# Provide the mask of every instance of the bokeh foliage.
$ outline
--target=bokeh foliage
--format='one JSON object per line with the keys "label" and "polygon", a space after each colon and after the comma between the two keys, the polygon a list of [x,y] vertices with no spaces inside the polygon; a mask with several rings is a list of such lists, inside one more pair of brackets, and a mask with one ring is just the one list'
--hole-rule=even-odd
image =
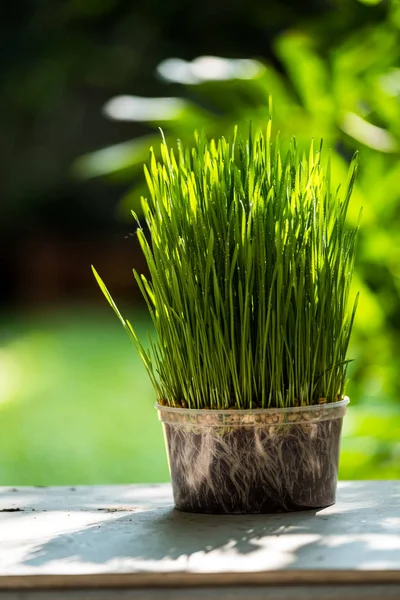
{"label": "bokeh foliage", "polygon": [[[186,142],[191,140],[193,128],[204,129],[208,136],[226,135],[233,123],[245,124],[251,119],[257,127],[266,123],[268,116],[268,95],[273,95],[275,123],[285,139],[295,134],[301,145],[312,136],[332,149],[333,180],[344,180],[347,159],[357,150],[360,154],[360,168],[348,220],[354,225],[362,205],[363,215],[353,292],[360,291],[360,300],[354,335],[349,355],[356,359],[349,370],[351,381],[348,390],[353,402],[369,408],[376,417],[351,420],[352,426],[361,438],[346,457],[368,473],[367,463],[385,471],[386,465],[398,462],[400,431],[400,383],[399,379],[400,309],[400,6],[398,2],[384,3],[376,13],[370,5],[370,17],[354,28],[355,3],[339,3],[329,10],[298,23],[275,36],[271,45],[272,53],[270,60],[260,59],[263,67],[259,75],[250,80],[208,81],[179,87],[178,94],[187,101],[183,112],[175,119],[147,125],[161,126],[170,142],[178,138]],[[83,158],[76,166],[88,175],[137,175],[150,143],[159,149],[160,135],[155,133],[122,148],[110,149],[110,153],[118,150],[120,161],[100,162],[104,155],[94,154]],[[125,207],[136,209],[142,186],[135,178],[135,185],[123,200]]]}

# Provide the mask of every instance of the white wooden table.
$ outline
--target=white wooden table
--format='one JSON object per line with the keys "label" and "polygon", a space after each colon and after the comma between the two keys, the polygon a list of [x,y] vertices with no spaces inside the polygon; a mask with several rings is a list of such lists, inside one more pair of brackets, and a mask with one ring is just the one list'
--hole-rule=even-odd
{"label": "white wooden table", "polygon": [[384,600],[400,599],[400,482],[343,482],[339,484],[338,501],[335,506],[322,510],[263,516],[221,516],[186,514],[173,510],[171,491],[169,484],[138,486],[103,486],[68,488],[2,488],[0,492],[0,600],[50,599],[98,600],[125,599],[195,600],[202,598],[261,600],[354,599],[368,600],[384,596]]}

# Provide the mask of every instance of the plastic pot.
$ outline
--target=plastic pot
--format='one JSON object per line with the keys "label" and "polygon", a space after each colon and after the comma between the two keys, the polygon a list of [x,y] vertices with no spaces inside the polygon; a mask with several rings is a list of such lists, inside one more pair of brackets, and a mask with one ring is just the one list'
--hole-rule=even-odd
{"label": "plastic pot", "polygon": [[203,410],[172,408],[156,405],[164,431],[175,504],[177,509],[189,512],[212,513],[268,513],[294,511],[325,507],[335,503],[342,422],[349,399],[345,398],[339,402],[295,408],[244,410]]}

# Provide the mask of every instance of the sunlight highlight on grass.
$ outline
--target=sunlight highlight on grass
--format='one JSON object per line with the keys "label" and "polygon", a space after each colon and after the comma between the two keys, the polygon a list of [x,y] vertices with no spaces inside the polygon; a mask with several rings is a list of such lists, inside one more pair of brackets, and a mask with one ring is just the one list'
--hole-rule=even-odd
{"label": "sunlight highlight on grass", "polygon": [[22,370],[11,350],[7,348],[5,349],[0,349],[0,404],[11,401],[16,398],[22,386]]}

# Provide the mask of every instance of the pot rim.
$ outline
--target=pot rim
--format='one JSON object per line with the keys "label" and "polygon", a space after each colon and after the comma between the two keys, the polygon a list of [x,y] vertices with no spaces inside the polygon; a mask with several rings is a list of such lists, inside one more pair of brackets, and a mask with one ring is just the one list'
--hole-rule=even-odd
{"label": "pot rim", "polygon": [[236,415],[248,415],[252,414],[259,415],[282,414],[288,414],[308,412],[313,412],[317,413],[322,410],[334,411],[336,409],[345,408],[350,402],[350,398],[346,395],[342,400],[328,403],[295,407],[291,407],[258,409],[224,409],[220,410],[216,409],[202,409],[182,408],[170,407],[161,405],[156,402],[154,408],[160,412],[164,412],[185,415],[195,415],[195,413],[205,415],[209,414],[225,416]]}

